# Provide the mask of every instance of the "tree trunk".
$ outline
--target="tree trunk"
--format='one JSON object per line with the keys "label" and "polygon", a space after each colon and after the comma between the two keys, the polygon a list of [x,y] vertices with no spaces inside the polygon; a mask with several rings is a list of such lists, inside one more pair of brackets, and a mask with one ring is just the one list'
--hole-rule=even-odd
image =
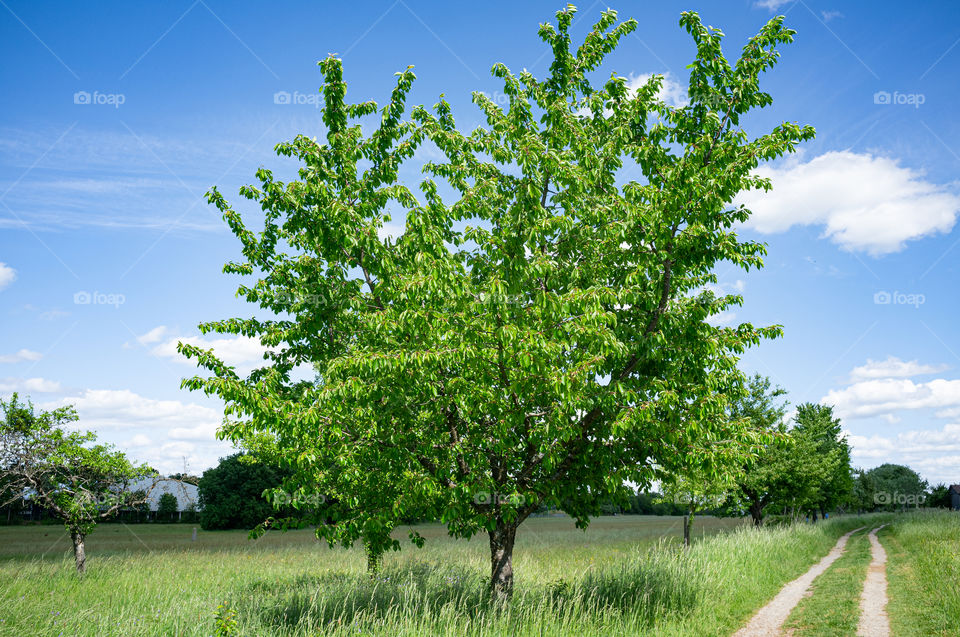
{"label": "tree trunk", "polygon": [[512,555],[514,547],[516,534],[516,525],[508,524],[498,520],[495,529],[488,532],[491,555],[491,576],[490,589],[493,596],[499,600],[505,600],[511,597],[513,589],[513,582]]}
{"label": "tree trunk", "polygon": [[375,550],[370,542],[364,542],[364,548],[367,560],[367,573],[369,577],[374,578],[382,570],[383,552],[379,550]]}
{"label": "tree trunk", "polygon": [[750,511],[753,521],[755,527],[760,527],[762,523],[762,514],[763,506],[758,502],[753,502],[750,506]]}
{"label": "tree trunk", "polygon": [[71,535],[73,546],[77,573],[83,575],[85,571],[85,555],[84,534],[76,530],[72,530]]}
{"label": "tree trunk", "polygon": [[684,517],[683,523],[684,545],[688,550],[690,546],[690,538],[692,530],[693,520],[694,513],[692,509],[688,511],[688,515]]}

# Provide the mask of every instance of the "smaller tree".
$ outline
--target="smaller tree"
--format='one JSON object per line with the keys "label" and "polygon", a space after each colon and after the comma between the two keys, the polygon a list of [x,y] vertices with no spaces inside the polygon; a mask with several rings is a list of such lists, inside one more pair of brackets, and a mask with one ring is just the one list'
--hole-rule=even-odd
{"label": "smaller tree", "polygon": [[176,496],[170,493],[163,493],[159,499],[158,505],[157,518],[166,521],[172,521],[178,511],[178,502]]}
{"label": "smaller tree", "polygon": [[786,468],[789,455],[787,447],[792,440],[787,436],[783,418],[786,412],[786,404],[780,400],[787,392],[781,388],[773,386],[769,378],[756,373],[749,381],[743,394],[731,402],[729,418],[746,420],[755,432],[773,435],[774,442],[766,446],[758,457],[745,456],[736,478],[733,493],[736,503],[749,512],[755,526],[761,526],[766,508],[774,502],[781,501],[797,486],[792,484]]}
{"label": "smaller tree", "polygon": [[682,474],[678,474],[663,482],[664,500],[670,500],[683,507],[685,511],[683,526],[684,545],[689,549],[694,519],[697,512],[720,507],[726,502],[733,484],[732,476],[725,473],[712,476],[702,470],[692,470]]}
{"label": "smaller tree", "polygon": [[925,505],[932,508],[951,508],[951,496],[948,488],[945,484],[941,483],[930,489],[930,493],[926,500]]}
{"label": "smaller tree", "polygon": [[871,511],[874,507],[875,487],[871,478],[866,471],[861,468],[853,470],[853,482],[851,500],[851,506],[856,509],[859,514],[865,511]]}
{"label": "smaller tree", "polygon": [[919,476],[915,471],[904,465],[886,463],[869,470],[866,474],[873,484],[874,490],[873,506],[882,510],[894,511],[898,508],[902,510],[910,506],[919,507],[925,500],[928,483]]}
{"label": "smaller tree", "polygon": [[135,495],[127,489],[129,483],[152,473],[147,465],[134,465],[120,452],[114,450],[110,445],[94,444],[96,437],[93,432],[69,432],[64,429],[64,425],[79,419],[72,406],[36,413],[31,402],[20,403],[16,392],[9,401],[0,400],[4,418],[0,424],[0,477],[16,497],[29,497],[63,521],[71,536],[77,572],[85,573],[85,538],[101,519],[112,517],[119,509],[136,505]]}
{"label": "smaller tree", "polygon": [[198,487],[199,483],[200,477],[186,473],[175,473],[169,475],[168,478],[173,480],[177,480],[181,482],[191,484]]}
{"label": "smaller tree", "polygon": [[132,505],[132,509],[135,521],[139,523],[149,519],[150,506],[148,500],[148,493],[143,489],[139,489],[134,492],[132,496],[136,503]]}

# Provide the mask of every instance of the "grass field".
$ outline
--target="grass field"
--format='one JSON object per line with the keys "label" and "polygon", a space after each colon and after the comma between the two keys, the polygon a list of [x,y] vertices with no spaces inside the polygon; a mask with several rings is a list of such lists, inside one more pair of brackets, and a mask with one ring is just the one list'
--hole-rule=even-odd
{"label": "grass field", "polygon": [[423,551],[410,547],[386,557],[384,570],[375,582],[366,577],[364,557],[359,550],[328,549],[307,532],[273,533],[254,543],[242,532],[200,532],[196,543],[190,541],[192,525],[102,525],[88,538],[88,573],[81,581],[74,573],[66,539],[59,526],[0,527],[0,635],[213,635],[216,629],[215,613],[222,603],[221,617],[234,617],[237,635],[463,635],[594,635],[599,634],[714,635],[731,633],[784,585],[827,552],[843,532],[870,522],[868,517],[839,517],[822,524],[757,530],[738,520],[698,518],[694,545],[688,552],[679,547],[680,518],[621,516],[600,518],[584,533],[565,518],[536,518],[521,527],[515,559],[517,593],[507,609],[488,605],[485,592],[488,563],[486,537],[467,542],[448,539],[442,526],[422,525],[417,529],[429,539]]}
{"label": "grass field", "polygon": [[878,536],[888,555],[887,573],[889,584],[889,613],[894,634],[906,636],[960,636],[960,513],[930,511],[901,516],[893,525],[882,530]]}

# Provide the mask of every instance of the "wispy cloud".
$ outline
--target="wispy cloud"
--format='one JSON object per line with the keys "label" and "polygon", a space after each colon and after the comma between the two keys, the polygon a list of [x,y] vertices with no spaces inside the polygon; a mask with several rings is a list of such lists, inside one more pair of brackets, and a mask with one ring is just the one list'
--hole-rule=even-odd
{"label": "wispy cloud", "polygon": [[754,6],[767,9],[771,11],[775,11],[785,5],[794,3],[797,0],[757,0]]}
{"label": "wispy cloud", "polygon": [[37,361],[42,358],[42,354],[38,352],[27,349],[21,349],[11,354],[0,355],[0,363],[16,363],[28,361]]}
{"label": "wispy cloud", "polygon": [[941,372],[948,369],[948,365],[937,365],[921,364],[918,360],[905,361],[890,355],[886,360],[880,361],[868,359],[866,364],[854,368],[851,373],[851,380],[856,381],[884,378],[904,378]]}
{"label": "wispy cloud", "polygon": [[6,378],[0,379],[0,392],[48,393],[55,393],[61,391],[61,387],[59,382],[37,377],[38,378]]}

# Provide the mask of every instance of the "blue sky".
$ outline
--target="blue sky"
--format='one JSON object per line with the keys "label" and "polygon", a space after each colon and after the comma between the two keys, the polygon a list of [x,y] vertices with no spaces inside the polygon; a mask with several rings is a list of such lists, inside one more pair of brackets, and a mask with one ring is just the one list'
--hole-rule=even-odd
{"label": "blue sky", "polygon": [[[385,100],[396,72],[412,64],[418,77],[410,103],[432,104],[444,92],[463,127],[481,123],[469,93],[481,89],[496,98],[501,88],[488,72],[495,61],[543,75],[550,59],[535,32],[562,4],[542,2],[474,4],[404,0],[359,3],[245,2],[88,3],[0,1],[0,76],[0,395],[18,391],[43,406],[74,403],[86,427],[164,472],[206,469],[230,449],[213,438],[221,414],[217,401],[179,390],[179,380],[193,369],[174,353],[177,339],[198,340],[197,323],[252,311],[233,297],[237,281],[220,273],[223,263],[238,256],[238,244],[202,194],[214,184],[245,212],[236,190],[262,165],[288,176],[296,167],[274,155],[271,147],[298,134],[323,135],[316,98],[321,76],[315,63],[333,51],[343,57],[350,100]],[[772,194],[743,198],[756,213],[742,233],[769,243],[766,270],[747,274],[720,266],[722,289],[743,291],[745,306],[720,321],[784,324],[785,337],[762,345],[743,358],[743,369],[769,375],[790,392],[790,402],[823,401],[835,405],[853,444],[856,465],[905,462],[933,482],[960,482],[960,340],[957,336],[960,190],[960,123],[955,116],[960,80],[960,3],[948,0],[921,3],[755,0],[644,2],[625,0],[611,7],[640,24],[604,67],[638,82],[651,73],[666,74],[664,99],[680,104],[694,45],[677,24],[681,10],[692,9],[725,32],[728,58],[773,15],[782,14],[799,35],[764,84],[775,104],[747,119],[746,130],[757,136],[784,119],[815,125],[818,137],[790,159],[763,168],[775,181]],[[256,343],[227,338],[213,345],[240,368],[254,365],[262,351]],[[573,31],[582,36],[607,4],[581,2]]]}

